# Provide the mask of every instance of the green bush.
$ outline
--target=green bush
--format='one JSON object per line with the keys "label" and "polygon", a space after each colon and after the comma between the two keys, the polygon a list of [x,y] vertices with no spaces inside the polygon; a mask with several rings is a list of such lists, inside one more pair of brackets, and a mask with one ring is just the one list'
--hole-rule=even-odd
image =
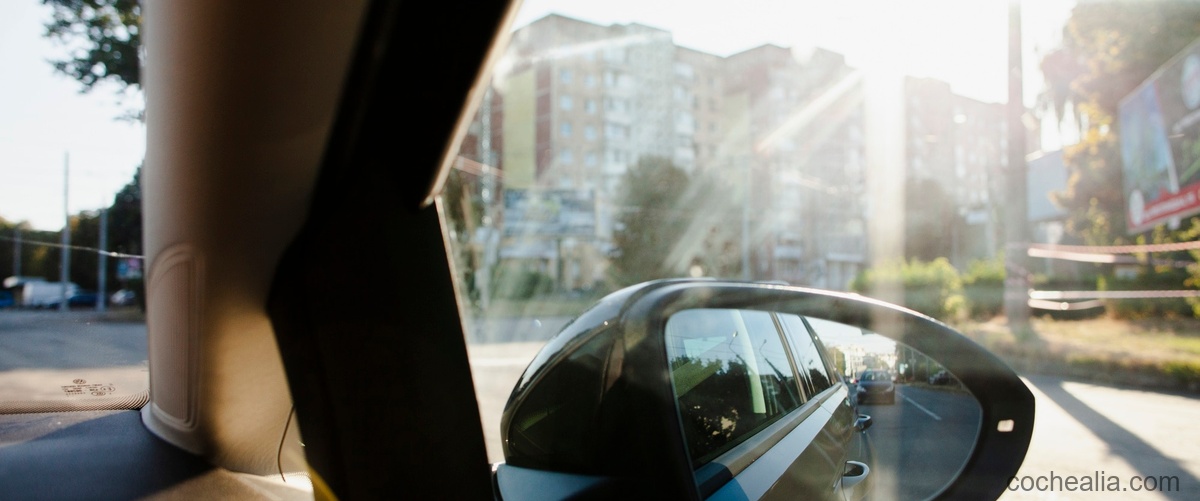
{"label": "green bush", "polygon": [[1177,361],[1167,362],[1163,367],[1163,371],[1175,379],[1181,387],[1194,391],[1200,387],[1200,364],[1192,362]]}
{"label": "green bush", "polygon": [[988,318],[998,315],[1003,311],[1004,303],[1004,291],[1006,274],[1003,255],[992,259],[974,261],[970,263],[967,270],[962,276],[963,287],[969,313],[972,318]]}
{"label": "green bush", "polygon": [[[1184,298],[1149,298],[1147,299],[1122,299],[1104,300],[1106,309],[1112,317],[1119,319],[1167,318],[1184,318],[1194,316],[1193,306]],[[1154,290],[1181,290],[1189,276],[1185,270],[1171,270],[1159,272],[1148,269],[1133,279],[1126,279],[1111,277],[1098,277],[1097,282],[1097,289],[1102,291],[1107,290],[1121,291]]]}
{"label": "green bush", "polygon": [[[965,312],[962,281],[957,270],[944,258],[939,258],[927,263],[916,258],[910,261],[896,261],[877,268],[867,269],[860,273],[851,284],[852,290],[868,295],[878,296],[882,299],[896,301],[909,308],[941,320],[949,320]],[[893,288],[902,292],[902,297],[890,298],[878,293]]]}

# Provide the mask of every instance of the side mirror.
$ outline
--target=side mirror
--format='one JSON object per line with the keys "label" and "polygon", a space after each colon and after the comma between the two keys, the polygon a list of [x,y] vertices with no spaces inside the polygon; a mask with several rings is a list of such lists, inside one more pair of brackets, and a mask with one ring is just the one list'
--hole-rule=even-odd
{"label": "side mirror", "polygon": [[[611,294],[571,323],[543,348],[520,379],[504,411],[500,427],[506,462],[495,469],[498,494],[505,499],[554,499],[586,495],[697,499],[716,497],[758,498],[774,494],[822,498],[998,498],[1022,462],[1032,434],[1034,398],[1015,373],[987,351],[940,322],[910,310],[854,295],[773,285],[691,280],[646,282]],[[892,381],[901,364],[908,375],[917,367],[924,375],[943,370],[954,376],[955,386],[926,385],[919,379],[903,385]],[[876,419],[888,424],[871,428]],[[856,389],[845,382],[856,377]]]}
{"label": "side mirror", "polygon": [[856,430],[861,432],[865,431],[869,429],[873,423],[871,416],[863,414],[860,414],[856,422],[855,426]]}

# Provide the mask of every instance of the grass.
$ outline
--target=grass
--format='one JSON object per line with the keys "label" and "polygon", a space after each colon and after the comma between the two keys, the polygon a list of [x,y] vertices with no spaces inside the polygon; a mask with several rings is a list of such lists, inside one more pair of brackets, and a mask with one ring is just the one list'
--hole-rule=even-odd
{"label": "grass", "polygon": [[1032,335],[1023,339],[1013,334],[1001,317],[985,322],[966,322],[958,325],[960,330],[998,355],[1019,371],[1068,376],[1102,382],[1134,385],[1144,387],[1200,392],[1200,319],[1167,319],[1121,320],[1105,317],[1069,321],[1035,318],[1031,321]]}

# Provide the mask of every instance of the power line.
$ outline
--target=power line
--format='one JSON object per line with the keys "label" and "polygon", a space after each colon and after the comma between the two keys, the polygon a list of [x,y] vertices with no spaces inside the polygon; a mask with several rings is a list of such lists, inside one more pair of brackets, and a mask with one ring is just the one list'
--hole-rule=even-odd
{"label": "power line", "polygon": [[1183,242],[1160,244],[1132,245],[1102,246],[1064,245],[1031,243],[1027,245],[1031,249],[1040,249],[1048,251],[1055,251],[1094,254],[1126,254],[1172,252],[1191,250],[1200,250],[1200,241],[1193,241],[1189,242]]}
{"label": "power line", "polygon": [[1200,297],[1200,290],[1142,290],[1120,291],[1094,291],[1079,290],[1075,291],[1029,291],[1029,299],[1042,300],[1093,299],[1147,299]]}
{"label": "power line", "polygon": [[[1143,264],[1140,260],[1133,256],[1126,256],[1109,253],[1076,252],[1063,250],[1051,250],[1042,248],[1030,247],[1026,253],[1031,257],[1093,263],[1114,264]],[[1145,263],[1157,266],[1170,266],[1180,268],[1185,268],[1196,263],[1188,261],[1157,259],[1152,259]]]}
{"label": "power line", "polygon": [[19,241],[22,244],[28,244],[60,248],[68,248],[74,250],[88,251],[109,257],[122,258],[145,259],[143,255],[138,255],[107,251],[92,247],[88,247],[72,245],[65,245],[57,243],[23,239],[18,240],[10,237],[0,236],[0,240],[15,242]]}

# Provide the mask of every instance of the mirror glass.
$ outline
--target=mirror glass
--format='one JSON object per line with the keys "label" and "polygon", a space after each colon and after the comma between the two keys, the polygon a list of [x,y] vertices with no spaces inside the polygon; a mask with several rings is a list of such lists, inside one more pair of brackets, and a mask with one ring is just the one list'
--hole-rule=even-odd
{"label": "mirror glass", "polygon": [[976,399],[940,364],[912,348],[859,327],[781,312],[728,309],[691,309],[670,316],[665,329],[667,354],[682,428],[703,496],[732,487],[753,498],[777,488],[798,494],[820,494],[823,486],[836,485],[847,499],[924,499],[936,495],[956,477],[973,449],[981,424],[981,409]]}

